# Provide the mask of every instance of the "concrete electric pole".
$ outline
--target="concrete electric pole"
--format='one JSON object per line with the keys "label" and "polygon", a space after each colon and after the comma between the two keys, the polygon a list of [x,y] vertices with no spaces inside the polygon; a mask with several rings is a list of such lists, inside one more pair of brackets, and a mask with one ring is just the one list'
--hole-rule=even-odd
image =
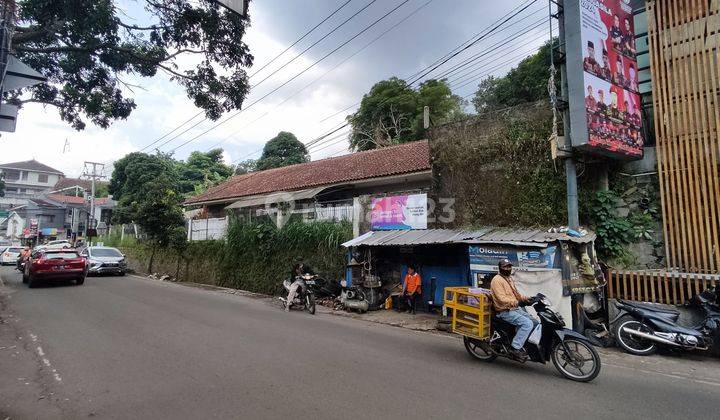
{"label": "concrete electric pole", "polygon": [[103,179],[106,177],[102,174],[105,165],[101,163],[85,161],[84,164],[84,170],[82,176],[83,177],[91,180],[90,212],[89,218],[88,227],[94,229],[95,227],[94,208],[94,202],[96,187],[96,180]]}

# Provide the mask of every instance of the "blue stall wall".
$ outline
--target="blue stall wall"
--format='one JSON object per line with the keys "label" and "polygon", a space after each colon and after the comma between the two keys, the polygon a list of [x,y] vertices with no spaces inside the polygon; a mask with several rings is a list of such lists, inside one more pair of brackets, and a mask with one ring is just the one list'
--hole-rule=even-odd
{"label": "blue stall wall", "polygon": [[[471,286],[469,278],[470,273],[467,264],[459,265],[452,266],[445,266],[423,265],[418,267],[418,271],[421,277],[422,283],[423,302],[433,301],[435,305],[442,305],[444,301],[444,289],[448,287]],[[434,296],[431,296],[431,278],[436,277],[436,288]],[[402,275],[403,283],[407,272],[407,266],[402,265]]]}

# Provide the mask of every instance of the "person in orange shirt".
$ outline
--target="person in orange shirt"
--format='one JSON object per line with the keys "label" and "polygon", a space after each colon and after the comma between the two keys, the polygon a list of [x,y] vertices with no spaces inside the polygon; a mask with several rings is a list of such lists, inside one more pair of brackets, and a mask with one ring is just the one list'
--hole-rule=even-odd
{"label": "person in orange shirt", "polygon": [[421,277],[415,270],[415,266],[409,266],[403,284],[403,297],[409,307],[408,312],[415,314],[417,301],[421,295]]}

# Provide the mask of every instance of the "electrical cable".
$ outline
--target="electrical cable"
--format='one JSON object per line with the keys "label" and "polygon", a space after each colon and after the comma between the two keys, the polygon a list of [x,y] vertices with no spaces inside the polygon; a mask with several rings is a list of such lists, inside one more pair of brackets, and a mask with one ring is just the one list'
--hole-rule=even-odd
{"label": "electrical cable", "polygon": [[255,72],[247,77],[252,78],[275,61],[291,49],[301,41],[309,35],[316,29],[336,14],[353,0],[347,0],[312,28],[295,41],[285,49],[260,68],[254,71]]}
{"label": "electrical cable", "polygon": [[240,110],[229,117],[183,143],[170,151],[172,153],[206,134],[231,120],[244,111],[271,95],[326,59],[328,57],[373,27],[378,23],[393,13],[411,0],[403,0],[403,1],[369,25],[353,36],[300,72],[284,82],[280,85],[252,103],[245,108]]}
{"label": "electrical cable", "polygon": [[363,46],[352,54],[336,64],[323,74],[316,78],[272,108],[224,138],[214,145],[209,150],[220,145],[241,131],[268,115],[311,86],[320,80],[324,78],[330,73],[340,67],[351,59],[355,57],[384,36],[393,30],[397,28],[411,17],[434,1],[435,0],[428,0],[409,14]]}

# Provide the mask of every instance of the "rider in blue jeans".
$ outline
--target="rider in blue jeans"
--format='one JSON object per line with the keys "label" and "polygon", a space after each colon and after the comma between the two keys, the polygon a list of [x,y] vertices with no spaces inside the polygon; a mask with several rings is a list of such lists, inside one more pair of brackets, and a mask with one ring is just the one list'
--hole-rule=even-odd
{"label": "rider in blue jeans", "polygon": [[512,264],[508,259],[504,259],[499,262],[499,274],[494,277],[491,282],[491,288],[494,308],[498,317],[504,321],[516,326],[517,330],[512,342],[510,351],[512,356],[518,359],[525,359],[527,355],[523,348],[523,346],[533,330],[535,323],[535,319],[524,310],[520,308],[521,304],[529,303],[530,299],[520,294],[517,289],[511,276],[512,272]]}

